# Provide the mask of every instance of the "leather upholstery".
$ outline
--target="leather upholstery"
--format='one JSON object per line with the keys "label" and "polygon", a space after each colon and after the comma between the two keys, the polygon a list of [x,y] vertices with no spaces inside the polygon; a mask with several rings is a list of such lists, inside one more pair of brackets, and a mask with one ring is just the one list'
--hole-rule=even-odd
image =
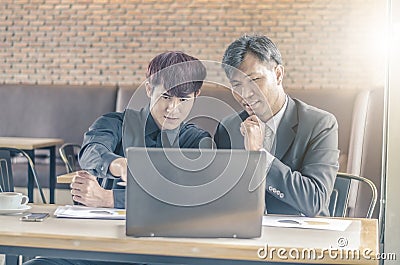
{"label": "leather upholstery", "polygon": [[[323,90],[305,90],[287,89],[286,92],[292,97],[297,98],[309,104],[325,110],[332,113],[336,116],[339,126],[339,147],[340,151],[339,164],[339,171],[363,176],[374,181],[379,190],[380,184],[382,137],[383,133],[382,129],[383,121],[383,89],[367,90],[339,90],[335,89]],[[351,188],[349,202],[349,216],[362,216],[366,211],[369,200],[363,199],[370,196],[370,190],[353,181]],[[201,96],[211,96],[224,101],[235,110],[240,110],[241,106],[236,102],[227,88],[212,84],[204,84],[202,90]],[[117,96],[117,111],[121,111],[127,106],[136,87],[137,86],[126,86],[119,88]],[[209,119],[194,119],[192,121],[213,134],[218,123]],[[147,98],[143,90],[135,96],[131,103],[131,107],[139,108],[140,102],[147,104]],[[229,113],[221,111],[220,108],[215,108],[215,104],[205,106],[207,113],[214,113],[214,117],[222,118],[228,115]],[[191,114],[194,115],[204,112],[204,108],[200,108],[195,106]],[[377,216],[378,209],[376,209],[374,216]]]}
{"label": "leather upholstery", "polygon": [[[10,85],[2,84],[0,88],[0,136],[51,137],[63,138],[65,142],[82,143],[83,134],[98,116],[104,113],[116,110],[120,111],[125,108],[138,85],[117,87],[113,86],[69,85]],[[367,90],[299,90],[291,89],[285,91],[290,95],[316,107],[329,111],[336,116],[339,126],[340,171],[360,175],[373,180],[379,191],[380,181],[383,126],[383,89]],[[208,104],[204,104],[208,101],[197,100],[191,115],[192,121],[213,134],[219,119],[228,115],[233,111],[241,110],[241,106],[233,98],[229,89],[214,84],[204,83],[200,97],[211,97],[221,100]],[[363,196],[368,196],[369,191],[356,185],[352,192],[353,196],[350,200],[349,216],[358,216],[358,211],[363,213],[368,205],[364,205]],[[146,105],[148,101],[143,88],[132,103],[135,108]],[[59,166],[56,174],[61,174],[65,172],[64,166]],[[38,174],[47,176],[47,170],[44,166],[44,172]],[[205,114],[211,117],[199,117],[198,113]],[[232,105],[232,109],[225,107]],[[21,169],[21,174],[26,171]]]}
{"label": "leather upholstery", "polygon": [[112,86],[85,86],[63,85],[0,85],[0,136],[40,137],[57,138],[62,138],[66,142],[72,142],[81,143],[83,139],[83,134],[94,120],[103,113],[115,110],[115,103],[117,88]]}

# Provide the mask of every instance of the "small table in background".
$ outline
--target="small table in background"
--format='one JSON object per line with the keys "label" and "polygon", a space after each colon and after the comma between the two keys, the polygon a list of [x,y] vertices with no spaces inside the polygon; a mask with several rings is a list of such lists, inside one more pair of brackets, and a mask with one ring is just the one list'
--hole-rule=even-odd
{"label": "small table in background", "polygon": [[[55,138],[36,138],[14,137],[0,137],[0,147],[13,148],[24,150],[30,157],[35,164],[35,149],[48,149],[50,153],[49,178],[50,203],[54,203],[55,201],[56,170],[56,146],[64,143],[63,139]],[[29,201],[33,203],[33,198],[34,180],[32,172],[30,171],[28,166],[28,193]]]}
{"label": "small table in background", "polygon": [[78,171],[74,171],[76,172],[67,173],[62,175],[57,176],[57,183],[62,184],[71,184],[73,177],[78,174]]}

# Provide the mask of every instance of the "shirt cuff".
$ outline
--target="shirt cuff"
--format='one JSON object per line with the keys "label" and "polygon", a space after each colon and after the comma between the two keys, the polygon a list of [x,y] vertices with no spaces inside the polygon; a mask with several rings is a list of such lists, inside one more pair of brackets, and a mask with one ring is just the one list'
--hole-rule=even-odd
{"label": "shirt cuff", "polygon": [[109,170],[109,165],[110,167],[111,162],[118,158],[121,158],[121,156],[115,154],[110,152],[108,152],[102,155],[103,164],[102,162],[100,169],[99,167],[99,170],[100,174],[104,177],[108,177],[115,178],[115,176],[113,176]]}

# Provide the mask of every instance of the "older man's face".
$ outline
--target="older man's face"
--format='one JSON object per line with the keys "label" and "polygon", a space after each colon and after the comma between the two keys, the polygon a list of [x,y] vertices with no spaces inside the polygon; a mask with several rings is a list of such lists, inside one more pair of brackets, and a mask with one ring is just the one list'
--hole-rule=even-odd
{"label": "older man's face", "polygon": [[280,110],[285,100],[285,94],[282,87],[283,70],[283,66],[269,66],[266,62],[262,62],[254,55],[250,53],[247,53],[243,61],[238,68],[233,74],[230,80],[232,87],[233,94],[237,101],[242,104],[249,115],[256,114],[264,123]]}

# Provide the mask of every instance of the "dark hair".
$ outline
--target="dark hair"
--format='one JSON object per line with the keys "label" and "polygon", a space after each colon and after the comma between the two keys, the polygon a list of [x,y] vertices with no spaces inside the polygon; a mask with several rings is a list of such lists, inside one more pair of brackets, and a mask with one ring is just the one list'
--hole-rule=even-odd
{"label": "dark hair", "polygon": [[156,86],[161,84],[165,87],[166,91],[173,96],[184,97],[191,93],[197,93],[201,87],[206,76],[206,67],[196,58],[179,51],[168,51],[170,52],[165,52],[158,55],[152,59],[148,66],[146,76],[151,86]]}
{"label": "dark hair", "polygon": [[228,77],[231,75],[232,68],[238,68],[243,61],[246,54],[249,52],[255,55],[260,61],[270,63],[282,64],[282,58],[280,52],[273,42],[267,37],[262,35],[243,35],[238,39],[231,43],[226,50],[222,59],[223,67]]}

